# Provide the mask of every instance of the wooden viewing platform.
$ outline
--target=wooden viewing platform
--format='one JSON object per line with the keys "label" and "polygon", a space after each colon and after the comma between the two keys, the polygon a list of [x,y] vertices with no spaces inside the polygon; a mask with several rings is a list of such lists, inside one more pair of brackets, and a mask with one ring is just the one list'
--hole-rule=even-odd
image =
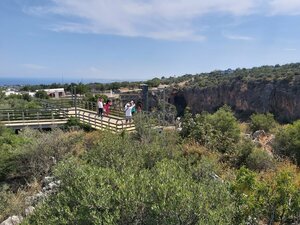
{"label": "wooden viewing platform", "polygon": [[89,124],[93,128],[99,130],[108,130],[112,132],[120,132],[124,130],[129,131],[135,130],[134,123],[130,123],[126,124],[126,122],[124,118],[115,115],[103,116],[103,118],[99,118],[96,112],[88,109],[71,107],[69,108],[54,108],[32,109],[20,109],[16,110],[6,109],[0,109],[0,123],[7,127],[15,129],[21,129],[25,127],[40,128],[50,128],[56,126],[60,126],[67,123],[68,119],[72,117],[78,118],[81,123]]}

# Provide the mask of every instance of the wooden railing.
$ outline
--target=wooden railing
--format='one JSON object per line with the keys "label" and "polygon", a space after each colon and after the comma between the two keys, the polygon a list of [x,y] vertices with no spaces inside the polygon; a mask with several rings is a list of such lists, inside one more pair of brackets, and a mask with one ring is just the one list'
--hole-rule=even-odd
{"label": "wooden railing", "polygon": [[21,126],[28,126],[30,125],[34,126],[44,124],[52,125],[57,124],[61,124],[66,123],[68,118],[73,117],[78,118],[80,122],[88,124],[95,129],[104,130],[108,130],[114,132],[120,132],[124,130],[130,131],[135,129],[134,123],[126,123],[124,119],[119,117],[113,116],[104,116],[103,118],[99,118],[96,112],[86,109],[78,107],[76,111],[74,107],[72,108],[60,108],[56,109],[54,108],[32,109],[0,109],[0,122],[2,121],[7,126],[14,127],[14,125],[18,124],[18,128]]}
{"label": "wooden railing", "polygon": [[[40,104],[44,107],[40,109],[0,109],[0,121],[5,121],[7,122],[12,121],[23,121],[34,120],[38,121],[49,120],[47,121],[62,120],[67,121],[68,118],[72,117],[76,117],[83,123],[89,124],[91,126],[96,129],[105,130],[109,130],[115,132],[119,132],[125,130],[134,130],[135,128],[134,123],[126,123],[124,118],[125,114],[122,106],[114,105],[111,106],[110,115],[108,116],[104,116],[103,119],[99,118],[97,114],[97,106],[96,102],[90,102],[77,99],[77,102],[73,99],[62,99],[58,100],[40,100]],[[175,124],[175,118],[168,116],[168,118],[171,118],[170,121],[166,120],[166,115],[161,112],[148,113],[144,112],[142,113],[150,118],[154,118],[151,123],[154,126],[171,126]]]}
{"label": "wooden railing", "polygon": [[69,116],[77,117],[80,121],[80,122],[88,124],[92,127],[96,129],[103,130],[108,130],[114,132],[120,132],[124,130],[130,131],[135,130],[135,128],[134,123],[126,123],[124,119],[123,118],[119,118],[112,116],[104,116],[103,118],[99,118],[97,114],[91,111],[82,109],[83,108],[78,108],[77,113],[76,115],[74,110],[69,112]]}
{"label": "wooden railing", "polygon": [[[87,101],[79,99],[76,100],[76,103],[74,99],[57,99],[59,100],[52,99],[48,99],[46,100],[39,100],[43,106],[43,107],[56,108],[66,108],[75,107],[75,106],[79,108],[97,112],[98,110],[97,103],[95,102]],[[125,116],[124,107],[121,106],[116,104],[113,104],[110,108],[110,115],[111,115],[119,117],[123,117]]]}
{"label": "wooden railing", "polygon": [[66,118],[67,114],[66,110],[50,108],[48,109],[0,109],[0,121],[4,121],[29,120],[35,120],[54,119],[61,119]]}

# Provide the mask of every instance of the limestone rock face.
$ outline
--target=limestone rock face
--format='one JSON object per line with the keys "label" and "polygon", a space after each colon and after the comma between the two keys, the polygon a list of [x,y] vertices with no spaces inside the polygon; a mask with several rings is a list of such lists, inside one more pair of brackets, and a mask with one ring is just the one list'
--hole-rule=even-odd
{"label": "limestone rock face", "polygon": [[7,219],[0,224],[1,225],[16,225],[21,223],[23,219],[23,217],[21,216],[14,216],[16,215],[12,216]]}
{"label": "limestone rock face", "polygon": [[199,113],[203,111],[211,112],[215,112],[217,109],[225,104],[229,105],[240,118],[246,118],[254,112],[261,113],[269,112],[273,113],[276,119],[283,122],[290,122],[300,118],[300,82],[291,82],[287,80],[254,80],[246,81],[239,79],[235,79],[217,86],[209,87],[186,87],[181,90],[174,91],[169,101],[175,105],[179,114],[183,113],[184,107],[190,107],[192,113]]}

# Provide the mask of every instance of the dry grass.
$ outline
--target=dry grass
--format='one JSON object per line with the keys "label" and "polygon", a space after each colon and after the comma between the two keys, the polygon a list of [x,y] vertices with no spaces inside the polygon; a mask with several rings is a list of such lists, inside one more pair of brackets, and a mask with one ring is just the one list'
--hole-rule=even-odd
{"label": "dry grass", "polygon": [[244,123],[240,123],[239,125],[241,132],[242,133],[246,134],[247,133],[251,133],[251,132],[250,128],[249,123],[248,123],[242,122]]}

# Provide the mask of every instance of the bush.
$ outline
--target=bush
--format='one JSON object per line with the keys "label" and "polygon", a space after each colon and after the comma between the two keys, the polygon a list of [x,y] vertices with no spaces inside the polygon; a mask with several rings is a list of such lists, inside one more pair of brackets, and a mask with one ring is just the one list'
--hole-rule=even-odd
{"label": "bush", "polygon": [[268,132],[275,127],[277,123],[276,122],[274,118],[273,114],[269,113],[265,114],[252,114],[250,118],[251,119],[251,123],[250,127],[253,132],[257,131],[258,130],[263,130],[267,132]]}
{"label": "bush", "polygon": [[253,170],[255,170],[260,171],[269,169],[274,168],[274,160],[272,156],[265,150],[261,149],[254,149],[249,155],[246,160],[246,163],[247,167]]}
{"label": "bush", "polygon": [[223,153],[233,151],[235,144],[237,144],[240,138],[240,129],[237,120],[228,106],[224,106],[215,113],[213,114],[201,113],[203,114],[197,114],[194,120],[188,112],[183,120],[183,124],[182,135],[185,137],[191,137],[201,144],[205,146],[210,149],[215,149]]}
{"label": "bush", "polygon": [[210,181],[206,179],[198,180],[197,182],[187,175],[185,170],[177,162],[170,160],[163,160],[155,165],[151,170],[141,170],[137,173],[133,173],[129,170],[120,173],[111,168],[104,168],[83,164],[75,160],[71,160],[70,162],[61,164],[56,174],[62,181],[61,191],[57,195],[52,197],[44,204],[37,208],[33,215],[24,224],[120,224],[124,225],[137,224],[158,224],[162,225],[177,224],[231,224],[233,215],[231,197],[225,186],[218,182]]}
{"label": "bush", "polygon": [[1,187],[0,185],[0,222],[6,219],[10,216],[15,215],[20,215],[23,211],[24,213],[25,205],[25,199],[26,195],[24,191],[19,191],[16,193],[14,193],[8,190],[8,187],[3,186]]}
{"label": "bush", "polygon": [[24,224],[115,224],[155,224],[231,224],[233,215],[233,205],[231,197],[226,185],[219,181],[212,178],[217,162],[203,158],[199,161],[189,160],[192,156],[181,157],[182,153],[179,148],[178,137],[175,132],[166,132],[153,134],[152,141],[144,145],[133,136],[125,134],[121,135],[114,135],[104,132],[97,132],[98,135],[93,137],[89,134],[88,142],[91,149],[80,159],[73,159],[60,163],[55,173],[56,177],[61,180],[62,185],[59,193],[40,205],[29,219]]}
{"label": "bush", "polygon": [[228,106],[223,106],[223,107],[219,109],[216,113],[213,114],[208,116],[208,122],[212,125],[214,132],[215,144],[218,151],[224,152],[231,151],[236,143],[238,143],[238,142],[240,138],[240,128],[237,119],[235,118],[233,113]]}
{"label": "bush", "polygon": [[296,225],[300,218],[299,212],[300,206],[300,177],[296,167],[288,164],[284,164],[274,170],[273,172],[257,174],[244,167],[237,171],[237,179],[233,182],[232,187],[233,195],[235,198],[236,207],[235,224],[259,224],[263,221],[268,224],[293,224],[294,221]]}
{"label": "bush", "polygon": [[14,134],[12,130],[9,129],[2,126],[0,126],[0,156],[1,154],[0,161],[0,182],[4,181],[9,178],[10,178],[11,175],[15,173],[18,165],[18,163],[17,159],[21,153],[18,149],[21,145],[26,143],[26,140],[23,138]]}
{"label": "bush", "polygon": [[234,162],[233,161],[234,166],[238,167],[245,166],[248,158],[249,156],[253,151],[255,147],[254,143],[249,139],[242,139],[235,147]]}
{"label": "bush", "polygon": [[45,99],[49,99],[49,97],[46,91],[40,90],[36,92],[35,95],[36,98]]}
{"label": "bush", "polygon": [[94,130],[91,126],[90,124],[86,123],[82,123],[78,118],[74,117],[70,117],[64,127],[66,129],[72,128],[73,127],[77,127],[82,129],[87,132],[93,131]]}
{"label": "bush", "polygon": [[27,182],[35,178],[40,179],[51,171],[53,165],[58,161],[62,159],[67,155],[73,154],[77,150],[75,146],[81,138],[82,133],[78,132],[68,133],[64,133],[60,130],[56,130],[47,133],[43,133],[36,130],[25,129],[21,134],[16,137],[24,141],[13,150],[11,149],[5,152],[4,157],[0,157],[0,175],[4,174],[3,180],[15,177],[26,181]]}
{"label": "bush", "polygon": [[276,135],[275,142],[274,146],[277,153],[283,156],[287,156],[291,159],[295,161],[299,166],[300,164],[300,119],[292,124],[288,125],[287,126],[280,129],[279,131]]}

